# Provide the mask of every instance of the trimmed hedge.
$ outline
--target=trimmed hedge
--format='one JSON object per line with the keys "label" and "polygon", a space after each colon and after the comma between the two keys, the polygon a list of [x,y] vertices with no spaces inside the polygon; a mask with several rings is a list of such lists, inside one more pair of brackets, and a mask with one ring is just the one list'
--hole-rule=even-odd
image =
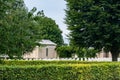
{"label": "trimmed hedge", "polygon": [[[49,61],[35,60],[5,60],[1,62],[1,65],[43,65],[56,64],[99,64],[112,63],[110,62],[95,62],[81,61]],[[117,61],[116,63],[118,63]],[[115,62],[114,61],[114,63],[115,63]]]}
{"label": "trimmed hedge", "polygon": [[[25,66],[21,65],[1,65],[0,68],[0,80],[120,80],[120,63],[108,63],[106,62],[102,64],[102,61],[100,64],[96,62],[95,63],[95,64],[91,62],[92,63],[84,64],[84,62],[77,64],[70,62],[73,64],[63,64],[62,63],[62,62],[64,63],[64,61],[63,61],[61,62],[60,60],[61,64],[56,64],[40,65],[23,65]],[[52,61],[51,63],[53,63]],[[86,61],[85,63],[87,63]],[[66,61],[67,62],[66,60],[65,63]]]}

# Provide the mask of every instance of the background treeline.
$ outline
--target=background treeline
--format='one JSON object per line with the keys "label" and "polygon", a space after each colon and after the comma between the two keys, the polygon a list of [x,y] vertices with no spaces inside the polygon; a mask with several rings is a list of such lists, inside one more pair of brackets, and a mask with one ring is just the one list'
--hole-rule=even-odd
{"label": "background treeline", "polygon": [[59,47],[56,49],[58,54],[60,58],[71,58],[69,57],[78,58],[76,57],[83,58],[91,58],[96,57],[96,52],[97,54],[98,50],[96,50],[93,48],[82,48],[70,46],[62,46],[60,47]]}

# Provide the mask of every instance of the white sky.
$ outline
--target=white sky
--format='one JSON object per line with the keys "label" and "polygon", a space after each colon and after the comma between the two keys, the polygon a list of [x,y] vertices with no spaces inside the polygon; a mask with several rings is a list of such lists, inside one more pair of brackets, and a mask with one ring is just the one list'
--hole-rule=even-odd
{"label": "white sky", "polygon": [[34,7],[38,8],[37,9],[37,11],[39,11],[44,10],[44,14],[48,17],[49,17],[56,21],[56,24],[58,24],[60,28],[63,32],[63,35],[62,33],[65,43],[68,43],[68,40],[65,38],[67,38],[66,35],[67,34],[70,32],[66,29],[66,25],[64,23],[65,13],[64,9],[66,9],[66,2],[63,0],[24,0],[25,3],[29,10],[30,10]]}

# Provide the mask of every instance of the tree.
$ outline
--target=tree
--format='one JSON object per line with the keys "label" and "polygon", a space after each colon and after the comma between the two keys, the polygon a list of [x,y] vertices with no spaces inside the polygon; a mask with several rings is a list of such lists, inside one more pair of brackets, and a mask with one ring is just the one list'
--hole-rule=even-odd
{"label": "tree", "polygon": [[15,56],[21,57],[24,53],[32,51],[32,50],[36,44],[35,42],[37,37],[37,28],[34,23],[32,18],[29,16],[28,18],[28,13],[27,8],[26,8],[24,3],[23,0],[1,0],[0,3],[1,5],[0,12],[1,10],[0,15],[0,54],[5,54],[9,56],[10,58],[14,58],[12,57]]}
{"label": "tree", "polygon": [[66,0],[67,4],[66,15],[66,24],[68,25],[68,29],[71,31],[69,37],[70,35],[71,44],[72,44],[79,47],[85,47],[87,48],[92,47],[99,50],[102,50],[103,46],[106,52],[110,51],[112,54],[112,59],[113,61],[117,61],[117,58],[120,52],[120,17],[120,1],[118,0]]}
{"label": "tree", "polygon": [[64,58],[69,58],[73,56],[71,55],[75,53],[75,52],[71,46],[61,46],[57,48],[57,52],[59,56],[59,57]]}
{"label": "tree", "polygon": [[60,46],[63,45],[64,41],[63,43],[63,38],[61,34],[62,32],[59,28],[59,27],[55,22],[53,19],[49,18],[44,15],[43,11],[39,11],[41,12],[38,12],[36,16],[34,18],[37,23],[39,28],[38,27],[39,32],[39,36],[40,35],[42,39],[48,39],[56,43],[58,45],[56,46]]}

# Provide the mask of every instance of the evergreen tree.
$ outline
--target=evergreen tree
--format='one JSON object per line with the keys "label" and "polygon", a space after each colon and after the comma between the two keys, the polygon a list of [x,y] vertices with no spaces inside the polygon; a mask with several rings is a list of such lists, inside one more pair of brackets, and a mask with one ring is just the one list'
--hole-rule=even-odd
{"label": "evergreen tree", "polygon": [[73,46],[83,47],[90,48],[88,47],[93,47],[95,49],[101,50],[104,46],[104,49],[107,53],[109,50],[112,54],[112,59],[113,61],[117,61],[118,56],[120,52],[120,0],[66,0],[67,4],[66,15],[66,23],[68,26],[69,31],[70,29],[70,36],[71,44],[75,45]]}

